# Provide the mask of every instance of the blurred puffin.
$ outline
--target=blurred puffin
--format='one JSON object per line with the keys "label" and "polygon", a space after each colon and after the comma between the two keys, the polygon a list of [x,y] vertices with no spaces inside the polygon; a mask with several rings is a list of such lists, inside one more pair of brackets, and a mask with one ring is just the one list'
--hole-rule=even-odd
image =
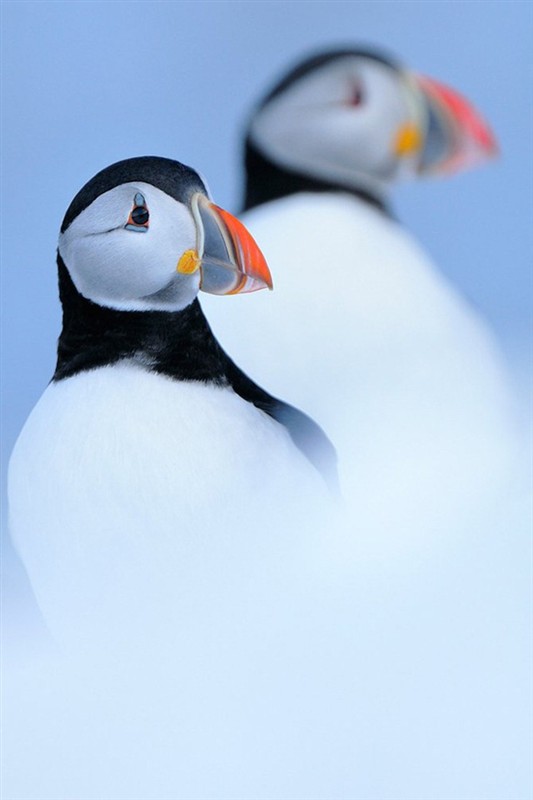
{"label": "blurred puffin", "polygon": [[[337,447],[344,492],[375,496],[379,508],[412,498],[408,525],[438,484],[444,497],[469,497],[497,473],[510,433],[507,390],[496,349],[484,325],[388,211],[388,192],[400,178],[450,174],[493,157],[498,149],[489,128],[470,104],[452,89],[406,69],[392,59],[370,50],[344,49],[320,54],[298,64],[272,88],[251,114],[245,142],[246,182],[244,205],[246,222],[276,273],[276,296],[252,298],[247,307],[235,299],[236,311],[226,317],[215,300],[207,301],[208,313],[220,339],[248,370],[255,366],[261,380],[313,415],[328,431]],[[251,319],[258,336],[238,336]]]}
{"label": "blurred puffin", "polygon": [[[171,587],[179,583],[169,564],[186,563],[195,547],[209,551],[211,533],[226,542],[235,528],[252,537],[266,505],[270,507],[269,521],[276,525],[276,501],[281,515],[307,501],[306,492],[327,498],[320,470],[328,482],[335,482],[335,453],[327,437],[311,419],[257,387],[226,355],[212,333],[196,298],[199,290],[225,295],[271,287],[271,275],[259,249],[240,221],[211,202],[199,174],[180,163],[160,157],[141,157],[118,162],[98,173],[77,194],[64,216],[58,247],[59,290],[64,314],[56,369],[51,382],[25,424],[11,458],[9,480],[11,534],[19,550],[48,623],[61,636],[93,611],[100,622],[112,619],[111,590],[131,612],[132,595],[152,590],[168,570]],[[152,584],[142,580],[152,563]]]}

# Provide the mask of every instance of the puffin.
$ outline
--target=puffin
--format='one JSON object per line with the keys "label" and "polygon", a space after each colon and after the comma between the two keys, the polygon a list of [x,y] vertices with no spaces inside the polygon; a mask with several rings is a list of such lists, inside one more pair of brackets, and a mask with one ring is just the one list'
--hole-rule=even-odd
{"label": "puffin", "polygon": [[[393,58],[372,49],[342,48],[316,54],[293,67],[262,97],[249,116],[244,143],[245,185],[242,219],[257,240],[276,275],[276,295],[251,297],[248,305],[234,298],[235,312],[227,317],[216,297],[203,301],[220,339],[246,369],[257,363],[257,377],[316,419],[336,442],[343,491],[381,531],[401,527],[408,531],[446,524],[450,508],[466,508],[502,479],[516,448],[512,402],[499,350],[488,327],[390,211],[390,193],[402,179],[447,176],[485,162],[497,155],[497,142],[486,121],[465,97],[442,83],[412,71]],[[238,331],[253,320],[256,334],[242,339]]]}
{"label": "puffin", "polygon": [[68,645],[106,633],[113,643],[127,623],[149,627],[162,617],[161,607],[179,609],[192,602],[184,587],[220,554],[219,591],[224,592],[224,569],[234,540],[249,548],[254,537],[281,535],[285,525],[301,523],[303,510],[327,504],[335,490],[336,452],[323,430],[305,414],[266,392],[235,364],[218,343],[197,300],[198,291],[228,296],[272,287],[271,273],[259,248],[240,220],[214,204],[196,170],[168,158],[147,156],[123,160],[100,171],[74,197],[62,222],[57,253],[59,288],[63,317],[54,375],[21,431],[8,466],[10,533],[27,571],[38,603],[53,637]]}

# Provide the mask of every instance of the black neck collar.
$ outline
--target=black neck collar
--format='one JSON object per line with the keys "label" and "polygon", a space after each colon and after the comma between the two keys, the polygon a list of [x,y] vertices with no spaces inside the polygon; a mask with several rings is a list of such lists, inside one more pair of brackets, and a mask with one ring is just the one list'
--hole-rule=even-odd
{"label": "black neck collar", "polygon": [[121,311],[101,306],[83,297],[76,289],[60,255],[58,255],[59,289],[63,310],[63,327],[58,344],[58,358],[53,380],[61,380],[82,371],[112,364],[123,359],[133,359],[145,364],[148,368],[179,380],[198,380],[222,385],[227,382],[225,375],[225,361],[227,357],[214,337],[197,300],[181,311],[173,312],[151,311]]}
{"label": "black neck collar", "polygon": [[58,253],[59,288],[63,311],[63,326],[58,345],[57,365],[53,378],[55,382],[71,377],[81,372],[111,365],[126,358],[136,361],[146,370],[165,375],[175,380],[198,381],[231,388],[234,392],[266,413],[286,428],[294,443],[334,489],[337,485],[336,453],[328,438],[316,423],[299,410],[273,397],[256,384],[232,362],[214,337],[197,299],[183,310],[176,312],[144,311],[120,311],[101,306],[83,297],[77,290],[64,263]]}
{"label": "black neck collar", "polygon": [[366,190],[303,175],[276,165],[261,153],[248,137],[245,144],[245,160],[246,182],[243,211],[247,211],[261,204],[300,192],[342,192],[351,194],[375,207],[390,217],[390,213],[382,198]]}

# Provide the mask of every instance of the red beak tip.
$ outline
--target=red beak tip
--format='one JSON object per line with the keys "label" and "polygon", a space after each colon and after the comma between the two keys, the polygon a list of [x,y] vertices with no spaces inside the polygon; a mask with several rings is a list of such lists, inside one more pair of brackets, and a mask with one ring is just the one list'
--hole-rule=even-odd
{"label": "red beak tip", "polygon": [[501,154],[496,138],[488,124],[483,117],[465,97],[455,90],[433,79],[419,75],[418,80],[422,90],[426,95],[430,103],[435,103],[449,120],[450,129],[454,131],[455,147],[450,159],[450,171],[457,171],[480,164],[487,160],[496,158]]}

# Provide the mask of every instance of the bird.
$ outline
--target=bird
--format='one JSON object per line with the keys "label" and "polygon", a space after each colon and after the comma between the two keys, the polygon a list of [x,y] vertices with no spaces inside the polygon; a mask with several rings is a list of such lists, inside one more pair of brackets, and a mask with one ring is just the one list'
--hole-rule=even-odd
{"label": "bird", "polygon": [[[206,591],[192,579],[213,564],[219,564],[209,590],[224,592],[225,564],[233,537],[246,542],[264,528],[282,532],[283,525],[320,497],[327,505],[335,479],[335,450],[326,435],[309,417],[260,388],[225,353],[212,332],[197,299],[199,290],[225,295],[271,287],[273,278],[255,241],[235,217],[213,203],[196,170],[164,157],[145,156],[117,162],[99,172],[76,194],[65,215],[59,237],[57,260],[63,320],[54,375],[17,439],[9,467],[10,534],[25,566],[46,623],[58,641],[76,646],[106,632],[109,641],[116,641],[118,630],[130,635],[143,618],[146,630],[164,617],[163,608],[184,609],[187,580],[195,591]],[[148,612],[146,597],[159,597]]]}
{"label": "bird", "polygon": [[[64,316],[55,377],[21,435],[10,466],[11,527],[48,622],[62,646],[58,656],[8,659],[4,672],[5,794],[11,797],[352,797],[383,796],[383,762],[392,754],[403,766],[386,777],[393,796],[399,780],[408,792],[420,775],[420,751],[430,760],[419,783],[422,797],[432,768],[438,794],[443,740],[450,741],[464,781],[507,787],[509,770],[497,757],[487,778],[487,708],[495,695],[504,699],[493,709],[495,734],[510,731],[509,760],[515,759],[516,715],[510,715],[507,687],[516,677],[512,655],[522,643],[502,598],[509,583],[509,546],[521,552],[518,538],[484,529],[450,557],[442,546],[399,564],[391,547],[377,559],[360,547],[360,530],[343,540],[325,525],[314,526],[323,505],[323,479],[294,444],[296,417],[306,429],[311,423],[271,399],[263,412],[264,393],[236,374],[210,333],[196,299],[198,283],[221,292],[246,282],[250,288],[270,282],[258,253],[235,269],[233,234],[248,254],[253,247],[236,222],[208,204],[197,175],[173,163],[142,161],[104,171],[67,211],[59,244],[59,276]],[[459,743],[452,735],[466,702],[471,718]],[[230,308],[240,298],[226,295],[220,302]],[[414,714],[426,724],[404,727]],[[310,366],[314,382],[322,382],[317,365]],[[222,262],[209,259],[223,243]],[[310,433],[328,447],[312,424]],[[240,333],[251,338],[255,323]],[[211,380],[218,364],[220,382]],[[472,742],[481,742],[471,759]]]}
{"label": "bird", "polygon": [[[255,363],[261,380],[312,415],[328,432],[337,447],[343,494],[367,509],[366,516],[389,528],[404,524],[405,530],[443,524],[453,503],[468,504],[502,478],[515,446],[511,399],[499,350],[486,324],[389,210],[389,194],[401,179],[449,175],[493,158],[498,150],[496,139],[479,112],[455,90],[405,67],[397,59],[373,49],[353,47],[317,53],[295,65],[255,105],[248,120],[244,142],[245,186],[242,218],[260,245],[276,275],[276,295],[252,297],[248,306],[235,297],[235,312],[227,317],[214,297],[202,301],[219,338],[246,369]],[[259,334],[240,338],[238,330],[253,320]]]}

